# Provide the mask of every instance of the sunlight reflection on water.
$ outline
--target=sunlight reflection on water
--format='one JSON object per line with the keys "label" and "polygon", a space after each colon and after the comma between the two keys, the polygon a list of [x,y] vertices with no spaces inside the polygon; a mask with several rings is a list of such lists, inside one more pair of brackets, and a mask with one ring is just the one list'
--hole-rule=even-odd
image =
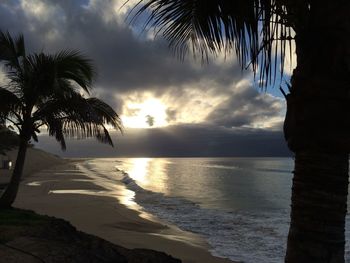
{"label": "sunlight reflection on water", "polygon": [[168,179],[167,166],[171,163],[169,160],[162,158],[132,158],[128,159],[123,159],[123,170],[127,171],[129,176],[134,180],[142,187],[147,189],[151,189],[156,192],[160,192],[166,195],[169,194],[168,191],[169,187],[168,183],[169,177]]}

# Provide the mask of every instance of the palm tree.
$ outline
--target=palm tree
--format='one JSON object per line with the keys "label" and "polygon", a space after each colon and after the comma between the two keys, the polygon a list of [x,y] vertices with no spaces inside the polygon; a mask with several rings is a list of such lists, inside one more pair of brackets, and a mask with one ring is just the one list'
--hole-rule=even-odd
{"label": "palm tree", "polygon": [[91,89],[94,73],[91,61],[75,51],[64,51],[51,55],[41,53],[27,55],[25,51],[25,43],[22,35],[13,39],[9,33],[0,32],[0,61],[6,66],[9,83],[4,87],[0,87],[0,119],[5,120],[18,129],[20,140],[16,162],[10,182],[0,199],[0,208],[6,208],[11,206],[16,197],[23,169],[28,143],[31,139],[38,141],[39,127],[46,127],[50,136],[54,136],[64,150],[66,149],[65,136],[82,138],[95,137],[101,142],[113,145],[110,135],[105,125],[108,124],[117,130],[122,131],[121,121],[116,112],[104,102],[96,98],[85,98],[82,94],[83,92],[88,94]]}
{"label": "palm tree", "polygon": [[6,155],[6,152],[17,146],[19,142],[19,139],[17,133],[14,132],[7,128],[3,125],[0,125],[0,155]]}
{"label": "palm tree", "polygon": [[234,50],[243,68],[249,63],[265,85],[273,83],[280,65],[283,73],[283,64],[286,57],[292,56],[292,51],[288,52],[294,40],[297,66],[293,72],[289,93],[286,97],[287,103],[287,112],[284,127],[285,138],[291,151],[295,152],[295,165],[291,204],[291,220],[285,262],[291,263],[332,262],[343,263],[344,259],[345,236],[344,232],[347,207],[348,177],[348,163],[350,144],[350,19],[350,1],[346,0],[323,1],[303,0],[212,0],[208,1],[190,0],[140,0],[133,10],[133,19],[144,13],[149,17],[145,26],[155,27],[169,42],[170,46],[183,57],[191,49],[206,58],[210,53],[227,52]]}

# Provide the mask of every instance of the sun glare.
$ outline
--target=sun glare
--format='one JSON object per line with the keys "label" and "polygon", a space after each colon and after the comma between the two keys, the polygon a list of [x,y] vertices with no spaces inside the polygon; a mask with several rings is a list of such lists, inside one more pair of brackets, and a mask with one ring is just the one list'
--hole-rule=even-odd
{"label": "sun glare", "polygon": [[167,126],[168,124],[167,120],[166,107],[160,100],[156,99],[149,99],[141,103],[128,103],[126,106],[127,110],[125,115],[121,116],[123,123],[125,127],[134,128],[154,128]]}

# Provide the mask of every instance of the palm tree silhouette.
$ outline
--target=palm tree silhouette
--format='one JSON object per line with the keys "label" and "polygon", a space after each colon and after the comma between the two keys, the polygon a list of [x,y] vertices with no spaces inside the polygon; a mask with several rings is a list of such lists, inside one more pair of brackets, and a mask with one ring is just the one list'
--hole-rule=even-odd
{"label": "palm tree silhouette", "polygon": [[132,20],[144,13],[149,16],[145,26],[153,26],[168,40],[170,45],[182,58],[190,49],[206,58],[210,53],[227,52],[234,50],[243,68],[249,63],[265,85],[273,83],[280,65],[283,72],[285,58],[293,55],[289,51],[293,40],[296,48],[297,66],[293,72],[289,94],[285,94],[287,102],[287,112],[284,127],[285,138],[291,151],[295,152],[295,167],[292,191],[291,220],[285,262],[292,263],[317,262],[344,262],[345,230],[345,218],[347,210],[348,176],[348,163],[350,144],[350,32],[350,1],[343,0],[329,1],[294,0],[214,0],[208,1],[186,0],[140,0],[133,10]]}
{"label": "palm tree silhouette", "polygon": [[0,119],[5,120],[18,129],[20,141],[16,162],[10,182],[0,199],[0,208],[11,207],[16,197],[23,169],[28,143],[31,139],[38,141],[39,127],[46,127],[50,136],[54,136],[64,150],[66,149],[65,136],[81,138],[95,137],[101,142],[113,145],[110,135],[105,125],[107,124],[122,132],[121,120],[115,111],[107,104],[96,98],[85,98],[82,93],[89,94],[94,76],[94,71],[90,60],[86,58],[78,52],[66,50],[52,55],[42,53],[27,55],[23,36],[21,35],[13,39],[9,33],[0,32],[0,61],[6,66],[9,83],[4,87],[0,87]]}

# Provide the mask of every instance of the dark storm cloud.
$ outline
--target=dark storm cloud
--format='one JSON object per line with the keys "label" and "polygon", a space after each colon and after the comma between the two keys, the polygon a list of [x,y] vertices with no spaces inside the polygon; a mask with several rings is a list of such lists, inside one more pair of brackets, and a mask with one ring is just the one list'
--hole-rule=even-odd
{"label": "dark storm cloud", "polygon": [[230,127],[252,126],[256,123],[262,123],[266,122],[266,126],[280,129],[282,125],[282,115],[279,121],[271,126],[268,125],[272,118],[278,116],[276,113],[283,113],[284,102],[267,94],[260,92],[249,85],[237,87],[229,98],[216,107],[215,110],[208,115],[207,121],[219,126]]}
{"label": "dark storm cloud", "polygon": [[[184,84],[195,83],[202,79],[209,79],[215,81],[222,86],[227,86],[242,76],[238,65],[234,63],[226,68],[213,63],[202,67],[190,61],[182,62],[175,58],[169,50],[166,43],[160,39],[153,41],[137,36],[123,19],[109,18],[109,10],[113,1],[101,1],[93,8],[86,8],[87,1],[69,1],[47,0],[40,2],[45,4],[46,12],[50,16],[47,20],[45,15],[35,15],[19,6],[19,1],[6,1],[0,4],[1,28],[14,33],[23,32],[27,41],[34,50],[56,51],[61,49],[68,48],[81,50],[93,59],[97,64],[99,75],[97,86],[101,86],[105,89],[121,92],[138,89],[160,89],[159,93],[168,86],[180,87]],[[34,9],[35,1],[31,1]]]}
{"label": "dark storm cloud", "polygon": [[[91,7],[87,7],[90,1],[48,0],[30,0],[12,1],[8,0],[0,3],[0,29],[9,30],[12,34],[23,33],[29,50],[34,51],[56,52],[63,49],[75,49],[80,50],[94,61],[99,75],[95,84],[96,88],[94,95],[104,100],[118,112],[123,114],[123,107],[125,95],[131,92],[140,92],[151,91],[157,97],[161,97],[165,94],[177,98],[177,104],[172,107],[180,107],[189,100],[187,88],[196,89],[203,91],[214,89],[216,94],[228,94],[228,88],[235,84],[248,74],[247,72],[242,73],[238,64],[231,61],[220,63],[201,64],[200,60],[195,62],[190,58],[184,61],[179,61],[172,53],[165,42],[160,38],[150,40],[135,33],[124,19],[116,17],[111,10],[113,1],[98,1]],[[168,112],[168,120],[175,120],[177,109],[171,108]],[[41,12],[35,9],[42,7]]]}
{"label": "dark storm cloud", "polygon": [[116,148],[100,144],[92,139],[84,141],[68,140],[66,152],[60,151],[58,144],[51,138],[44,136],[40,136],[38,147],[56,154],[67,157],[112,157],[116,156],[123,157],[183,157],[242,156],[292,156],[287,148],[281,132],[277,132],[251,129],[229,129],[211,126],[201,125],[178,125],[176,126],[160,129],[133,129],[127,130],[124,136],[114,135]]}
{"label": "dark storm cloud", "polygon": [[176,119],[177,111],[174,109],[167,109],[166,113],[167,117],[167,121],[169,122],[177,120]]}
{"label": "dark storm cloud", "polygon": [[[23,32],[29,51],[55,52],[64,49],[78,49],[95,61],[98,72],[98,77],[93,95],[104,100],[120,113],[124,113],[125,98],[132,96],[142,96],[142,92],[150,91],[156,97],[169,99],[166,111],[168,121],[177,124],[186,110],[196,118],[202,116],[200,110],[207,109],[212,111],[207,117],[201,117],[200,121],[205,121],[206,126],[198,125],[172,127],[164,129],[151,129],[137,132],[131,131],[117,141],[117,151],[89,140],[78,145],[76,141],[69,142],[67,155],[76,156],[83,155],[87,156],[108,155],[153,156],[170,155],[174,156],[183,154],[204,156],[215,155],[270,155],[286,154],[281,134],[272,132],[226,129],[228,127],[254,126],[254,122],[280,115],[282,103],[274,98],[263,97],[253,88],[239,87],[240,82],[251,77],[248,72],[242,72],[234,58],[225,62],[222,58],[208,64],[201,65],[201,61],[194,61],[190,58],[180,61],[169,50],[167,44],[160,37],[153,41],[143,35],[139,36],[137,26],[132,28],[120,17],[116,17],[111,5],[115,1],[109,0],[6,0],[0,2],[0,29],[9,31],[14,34]],[[57,145],[49,142],[45,136],[40,139],[49,149],[59,149]],[[222,99],[219,104],[212,102],[213,97]]]}

